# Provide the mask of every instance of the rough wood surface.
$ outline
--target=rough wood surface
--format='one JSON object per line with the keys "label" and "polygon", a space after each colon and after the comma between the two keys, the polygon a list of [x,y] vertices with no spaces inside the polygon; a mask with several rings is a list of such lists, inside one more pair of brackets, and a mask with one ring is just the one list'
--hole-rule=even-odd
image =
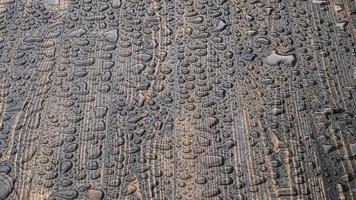
{"label": "rough wood surface", "polygon": [[355,46],[356,16],[356,3],[352,0],[43,0],[0,0],[0,200],[69,200],[73,199],[98,200],[104,199],[183,200],[249,200],[280,199],[317,200],[356,199],[356,100],[356,50]]}

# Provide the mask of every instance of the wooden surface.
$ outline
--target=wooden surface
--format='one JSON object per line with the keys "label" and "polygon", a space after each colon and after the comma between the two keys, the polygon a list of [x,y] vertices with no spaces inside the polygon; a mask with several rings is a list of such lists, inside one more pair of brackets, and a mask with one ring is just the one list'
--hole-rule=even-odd
{"label": "wooden surface", "polygon": [[85,199],[93,200],[108,199],[178,200],[281,199],[316,200],[355,199],[356,118],[355,114],[356,58],[355,39],[356,21],[355,2],[350,0],[97,0],[0,0],[0,200]]}

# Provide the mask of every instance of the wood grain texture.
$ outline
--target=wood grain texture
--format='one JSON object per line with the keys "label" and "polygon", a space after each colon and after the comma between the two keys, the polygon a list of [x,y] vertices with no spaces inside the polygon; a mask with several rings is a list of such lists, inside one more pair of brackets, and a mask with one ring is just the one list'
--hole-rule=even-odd
{"label": "wood grain texture", "polygon": [[356,18],[355,1],[351,0],[100,0],[26,0],[0,0],[0,200],[68,200],[72,199],[99,200],[103,199],[212,200],[266,200],[283,199],[314,200],[355,199],[356,113],[356,55],[355,42]]}

